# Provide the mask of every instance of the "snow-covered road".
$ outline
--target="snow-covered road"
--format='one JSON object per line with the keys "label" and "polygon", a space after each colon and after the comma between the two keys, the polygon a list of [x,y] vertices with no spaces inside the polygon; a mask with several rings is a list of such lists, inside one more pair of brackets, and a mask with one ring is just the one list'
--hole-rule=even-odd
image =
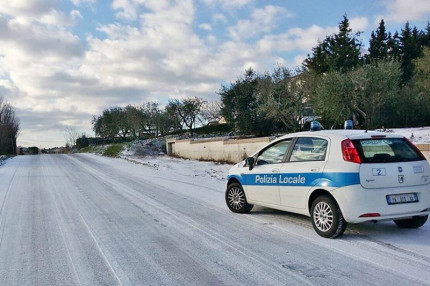
{"label": "snow-covered road", "polygon": [[18,156],[0,168],[0,285],[351,285],[430,285],[430,227],[428,222],[422,229],[410,230],[398,229],[392,222],[372,223],[350,226],[342,238],[333,240],[321,238],[313,231],[309,218],[284,212],[257,207],[248,215],[232,214],[225,205],[223,172],[228,166],[174,159],[128,161],[86,154],[65,155]]}

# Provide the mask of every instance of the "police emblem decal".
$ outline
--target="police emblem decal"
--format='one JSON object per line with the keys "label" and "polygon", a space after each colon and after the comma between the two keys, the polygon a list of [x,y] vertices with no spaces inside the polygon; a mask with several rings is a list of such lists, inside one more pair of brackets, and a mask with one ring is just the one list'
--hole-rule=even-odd
{"label": "police emblem decal", "polygon": [[401,185],[404,181],[404,175],[398,175],[398,180]]}

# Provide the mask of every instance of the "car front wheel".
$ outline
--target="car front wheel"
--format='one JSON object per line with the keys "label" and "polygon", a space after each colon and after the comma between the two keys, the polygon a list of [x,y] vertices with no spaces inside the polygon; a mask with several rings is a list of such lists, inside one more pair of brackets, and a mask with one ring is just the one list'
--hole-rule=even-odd
{"label": "car front wheel", "polygon": [[314,229],[320,236],[327,238],[334,238],[342,235],[346,228],[347,223],[344,219],[340,209],[336,202],[332,198],[328,196],[321,196],[316,198],[312,205],[311,210],[311,218]]}
{"label": "car front wheel", "polygon": [[393,221],[401,228],[418,228],[424,225],[426,222],[428,218],[428,215],[424,215],[426,216],[415,216],[409,219],[405,219],[395,220]]}
{"label": "car front wheel", "polygon": [[239,183],[231,183],[233,184],[229,184],[226,191],[225,198],[228,207],[232,212],[239,213],[249,213],[253,207],[253,205],[247,203],[245,193],[242,187]]}

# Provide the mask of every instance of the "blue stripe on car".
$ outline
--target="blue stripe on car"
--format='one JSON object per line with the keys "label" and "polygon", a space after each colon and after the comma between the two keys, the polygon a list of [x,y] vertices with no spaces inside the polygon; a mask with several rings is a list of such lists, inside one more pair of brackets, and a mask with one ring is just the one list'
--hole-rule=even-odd
{"label": "blue stripe on car", "polygon": [[359,173],[350,173],[333,172],[329,173],[283,173],[275,174],[271,173],[265,174],[242,174],[241,176],[235,175],[230,175],[227,179],[236,178],[242,185],[263,186],[306,186],[311,187],[315,186],[328,187],[342,187],[350,185],[360,184]]}

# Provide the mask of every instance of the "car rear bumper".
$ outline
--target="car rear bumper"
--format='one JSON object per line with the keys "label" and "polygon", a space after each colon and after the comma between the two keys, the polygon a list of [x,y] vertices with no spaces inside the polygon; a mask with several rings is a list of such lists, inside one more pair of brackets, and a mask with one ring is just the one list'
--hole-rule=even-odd
{"label": "car rear bumper", "polygon": [[[336,189],[331,192],[338,204],[346,221],[350,223],[358,223],[373,220],[384,220],[399,219],[422,215],[426,215],[430,214],[430,185],[414,186],[410,187],[398,188],[372,189],[366,189],[359,185],[353,185]],[[419,202],[405,203],[389,205],[387,201],[387,195],[417,193]]]}

